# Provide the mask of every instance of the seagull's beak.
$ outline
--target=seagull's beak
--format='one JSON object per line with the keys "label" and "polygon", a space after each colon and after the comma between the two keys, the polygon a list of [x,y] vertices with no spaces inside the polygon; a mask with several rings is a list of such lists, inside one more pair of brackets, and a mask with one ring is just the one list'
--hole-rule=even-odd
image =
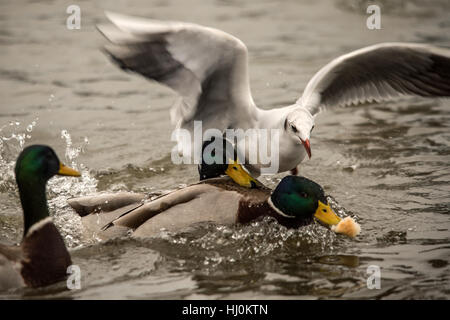
{"label": "seagull's beak", "polygon": [[300,139],[303,145],[304,146],[309,157],[310,159],[311,157],[311,150],[310,143],[309,139],[304,140]]}
{"label": "seagull's beak", "polygon": [[324,204],[323,202],[319,201],[318,202],[319,204],[317,209],[314,215],[314,217],[327,226],[337,225],[341,220],[341,218],[334,213],[334,212],[329,205],[330,204]]}
{"label": "seagull's beak", "polygon": [[262,183],[252,177],[243,167],[243,166],[236,162],[230,159],[230,164],[229,162],[228,167],[225,173],[232,178],[235,182],[241,186],[249,188],[260,188],[262,185],[263,187]]}
{"label": "seagull's beak", "polygon": [[82,175],[77,171],[60,163],[60,168],[57,174],[59,175],[68,176],[73,176],[78,177]]}

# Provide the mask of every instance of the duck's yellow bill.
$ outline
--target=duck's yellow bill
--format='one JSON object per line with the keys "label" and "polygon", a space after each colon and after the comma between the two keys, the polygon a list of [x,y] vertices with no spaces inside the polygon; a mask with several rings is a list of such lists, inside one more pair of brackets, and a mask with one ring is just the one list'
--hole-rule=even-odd
{"label": "duck's yellow bill", "polygon": [[323,202],[319,201],[319,205],[315,213],[314,217],[320,221],[322,223],[328,226],[337,225],[341,220],[341,218],[334,213],[334,212],[328,204],[324,204]]}
{"label": "duck's yellow bill", "polygon": [[60,163],[60,168],[58,172],[58,175],[69,176],[73,176],[77,177],[81,176],[80,172],[77,171]]}
{"label": "duck's yellow bill", "polygon": [[225,173],[232,178],[235,182],[241,186],[249,188],[256,188],[262,186],[262,185],[259,181],[255,179],[238,163],[232,160],[229,160],[230,162],[227,169]]}

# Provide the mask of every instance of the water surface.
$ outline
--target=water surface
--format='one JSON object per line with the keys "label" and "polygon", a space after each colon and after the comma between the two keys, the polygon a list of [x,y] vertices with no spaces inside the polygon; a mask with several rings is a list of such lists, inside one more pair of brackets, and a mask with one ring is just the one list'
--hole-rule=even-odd
{"label": "water surface", "polygon": [[[362,234],[354,240],[339,236],[317,225],[295,230],[287,230],[269,219],[242,226],[201,225],[180,234],[167,234],[152,240],[117,239],[101,243],[94,239],[81,239],[81,220],[67,207],[66,198],[105,191],[165,192],[198,180],[195,166],[176,166],[169,161],[173,145],[168,109],[177,97],[168,89],[116,69],[98,49],[105,42],[95,29],[95,23],[105,22],[103,9],[161,19],[190,21],[222,29],[242,39],[248,45],[252,92],[258,105],[264,108],[274,108],[290,104],[298,98],[311,76],[323,65],[336,56],[367,45],[387,41],[423,42],[450,46],[450,4],[446,1],[379,2],[382,9],[382,30],[371,31],[366,28],[365,1],[200,1],[78,1],[82,11],[82,30],[66,30],[66,10],[71,1],[29,1],[0,2],[0,168],[0,242],[19,243],[22,232],[22,216],[13,174],[14,161],[24,145],[35,143],[51,144],[65,162],[84,172],[82,179],[53,178],[48,187],[51,211],[71,251],[73,262],[82,269],[82,290],[64,291],[65,282],[37,290],[26,289],[0,293],[1,298],[87,298],[214,299],[419,298],[448,299],[450,295],[450,221],[449,210],[450,100],[405,99],[395,102],[331,110],[319,115],[311,141],[314,157],[301,165],[301,173],[321,184],[334,199],[341,214],[354,216],[362,227]],[[369,290],[366,285],[368,265],[379,265],[382,277],[380,290]],[[261,179],[273,187],[282,175]]]}

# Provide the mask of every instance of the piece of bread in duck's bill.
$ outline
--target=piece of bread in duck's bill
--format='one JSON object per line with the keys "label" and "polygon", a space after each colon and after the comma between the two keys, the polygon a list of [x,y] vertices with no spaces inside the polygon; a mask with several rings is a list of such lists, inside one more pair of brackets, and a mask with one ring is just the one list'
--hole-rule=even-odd
{"label": "piece of bread in duck's bill", "polygon": [[359,233],[360,233],[361,229],[360,225],[352,218],[351,217],[347,217],[343,219],[336,225],[331,227],[334,232],[344,234],[352,238],[356,237]]}

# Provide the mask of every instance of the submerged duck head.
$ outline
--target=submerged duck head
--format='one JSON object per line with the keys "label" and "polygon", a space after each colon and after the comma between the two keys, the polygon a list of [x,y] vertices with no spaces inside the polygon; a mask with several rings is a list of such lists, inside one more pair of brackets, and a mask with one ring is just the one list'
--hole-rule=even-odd
{"label": "submerged duck head", "polygon": [[211,178],[215,178],[225,174],[231,177],[235,182],[241,186],[249,188],[257,188],[263,186],[260,182],[252,177],[238,162],[236,150],[228,140],[224,139],[217,139],[213,136],[210,140],[204,141],[202,148],[202,162],[198,167],[200,177],[200,181]]}
{"label": "submerged duck head", "polygon": [[55,175],[74,176],[80,176],[79,172],[63,165],[59,160],[53,149],[44,145],[33,145],[25,148],[18,157],[15,168],[16,181],[19,188],[19,192],[24,213],[24,234],[26,234],[29,228],[35,223],[49,216],[45,192],[45,186],[48,180]]}
{"label": "submerged duck head", "polygon": [[268,201],[272,208],[279,214],[284,217],[303,221],[306,223],[310,222],[315,218],[325,225],[330,226],[338,224],[341,220],[334,212],[329,205],[322,187],[315,182],[304,177],[291,175],[283,178],[272,193]]}

